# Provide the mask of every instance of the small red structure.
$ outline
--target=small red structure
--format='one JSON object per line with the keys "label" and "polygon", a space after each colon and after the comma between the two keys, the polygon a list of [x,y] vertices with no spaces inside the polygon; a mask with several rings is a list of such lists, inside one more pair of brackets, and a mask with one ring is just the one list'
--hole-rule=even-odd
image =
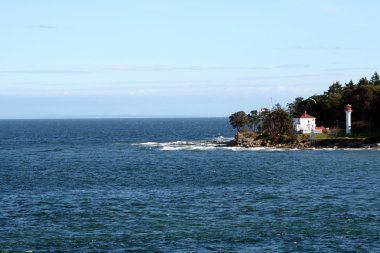
{"label": "small red structure", "polygon": [[315,117],[308,114],[307,115],[307,111],[303,111],[305,112],[299,117],[302,118],[315,118]]}
{"label": "small red structure", "polygon": [[321,127],[315,127],[316,132],[318,133],[322,133],[324,129],[325,130],[329,130],[329,128],[325,128],[324,126],[319,126]]}
{"label": "small red structure", "polygon": [[347,104],[345,108],[345,111],[348,112],[352,112],[352,108],[350,104]]}

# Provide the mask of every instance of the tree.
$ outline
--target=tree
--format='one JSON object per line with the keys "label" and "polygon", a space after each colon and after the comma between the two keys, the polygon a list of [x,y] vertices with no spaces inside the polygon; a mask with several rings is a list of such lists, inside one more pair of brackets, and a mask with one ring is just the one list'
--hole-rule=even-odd
{"label": "tree", "polygon": [[268,135],[269,139],[275,142],[279,142],[293,140],[294,136],[293,123],[291,116],[288,112],[284,110],[281,106],[277,105],[267,116],[265,119],[263,127],[264,131],[264,134]]}
{"label": "tree", "polygon": [[372,76],[370,82],[368,82],[372,85],[373,85],[377,86],[380,85],[380,78],[377,72],[375,72]]}
{"label": "tree", "polygon": [[248,116],[248,126],[255,131],[256,130],[257,130],[259,122],[260,122],[260,116],[257,110],[252,110]]}
{"label": "tree", "polygon": [[341,84],[338,81],[334,83],[329,87],[329,90],[324,94],[329,96],[334,95],[341,94],[343,89]]}
{"label": "tree", "polygon": [[299,115],[306,110],[318,119],[318,123],[326,127],[338,127],[343,128],[345,125],[345,117],[344,106],[350,103],[353,109],[352,117],[353,131],[356,126],[360,126],[361,131],[375,131],[380,132],[380,76],[376,71],[369,80],[365,76],[356,83],[350,81],[343,86],[338,82],[333,83],[322,95],[314,95],[307,99],[296,98],[295,101],[289,104],[289,110],[292,115]]}
{"label": "tree", "polygon": [[258,116],[259,116],[258,119],[259,121],[258,126],[258,130],[262,136],[264,132],[264,122],[265,122],[267,118],[270,113],[271,112],[267,109],[265,109],[261,111]]}
{"label": "tree", "polygon": [[361,86],[369,85],[369,82],[367,78],[365,77],[364,77],[360,79],[358,83],[359,88]]}
{"label": "tree", "polygon": [[304,98],[302,97],[296,97],[294,101],[291,103],[287,104],[288,109],[291,115],[291,116],[295,117],[299,115],[304,109],[302,105],[302,103],[304,100]]}
{"label": "tree", "polygon": [[243,111],[238,111],[240,112],[232,113],[234,114],[230,115],[229,120],[232,127],[237,129],[238,132],[240,132],[243,127],[247,124],[248,124],[248,118],[247,114]]}
{"label": "tree", "polygon": [[353,81],[351,80],[348,82],[350,83],[346,83],[344,89],[345,90],[351,90],[355,88],[355,85]]}

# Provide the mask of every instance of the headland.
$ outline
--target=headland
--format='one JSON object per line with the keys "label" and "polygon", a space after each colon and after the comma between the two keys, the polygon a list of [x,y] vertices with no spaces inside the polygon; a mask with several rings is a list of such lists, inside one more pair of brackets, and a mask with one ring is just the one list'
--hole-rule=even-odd
{"label": "headland", "polygon": [[234,140],[228,142],[222,143],[228,146],[235,147],[253,148],[262,147],[278,148],[299,149],[312,149],[310,148],[323,149],[327,148],[336,149],[376,149],[380,150],[380,137],[355,138],[347,137],[326,138],[322,139],[296,139],[288,141],[282,141],[274,142],[265,136],[261,136],[251,132],[240,132],[235,135]]}

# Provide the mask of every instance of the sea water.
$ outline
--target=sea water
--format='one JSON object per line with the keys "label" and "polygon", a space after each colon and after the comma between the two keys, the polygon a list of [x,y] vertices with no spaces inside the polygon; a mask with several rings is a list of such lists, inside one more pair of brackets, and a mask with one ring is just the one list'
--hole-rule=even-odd
{"label": "sea water", "polygon": [[231,148],[213,144],[212,140],[227,140],[234,136],[234,130],[229,125],[228,119],[137,119],[77,120],[0,120],[0,252],[231,252],[380,252],[380,152],[368,150],[303,150]]}

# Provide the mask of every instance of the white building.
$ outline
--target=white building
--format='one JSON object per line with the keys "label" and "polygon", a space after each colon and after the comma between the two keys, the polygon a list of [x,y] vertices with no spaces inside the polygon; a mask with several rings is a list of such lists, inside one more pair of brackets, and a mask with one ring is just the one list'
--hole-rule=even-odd
{"label": "white building", "polygon": [[316,127],[316,118],[310,115],[308,115],[306,111],[298,118],[293,118],[293,126],[294,130],[298,133],[301,133],[322,132],[323,129],[320,127]]}
{"label": "white building", "polygon": [[351,134],[351,118],[352,108],[350,104],[347,104],[345,108],[346,118],[346,134],[349,135]]}

